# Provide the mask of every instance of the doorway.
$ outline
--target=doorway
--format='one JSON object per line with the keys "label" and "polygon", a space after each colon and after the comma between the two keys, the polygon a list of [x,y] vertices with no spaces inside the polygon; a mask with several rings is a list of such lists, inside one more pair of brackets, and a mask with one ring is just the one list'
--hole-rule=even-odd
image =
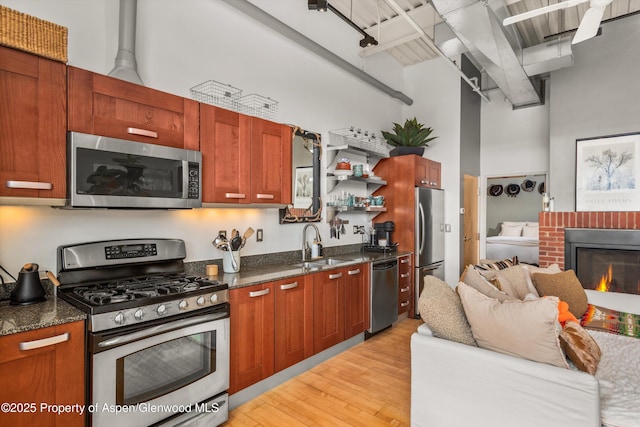
{"label": "doorway", "polygon": [[478,177],[472,175],[464,174],[464,185],[463,190],[464,206],[463,263],[461,270],[466,266],[470,264],[477,264],[479,260],[479,192]]}

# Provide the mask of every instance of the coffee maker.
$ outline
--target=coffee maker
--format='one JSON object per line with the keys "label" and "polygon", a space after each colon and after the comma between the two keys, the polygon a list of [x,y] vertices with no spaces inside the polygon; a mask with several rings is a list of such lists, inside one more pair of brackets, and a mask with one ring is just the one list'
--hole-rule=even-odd
{"label": "coffee maker", "polygon": [[395,228],[395,225],[393,221],[387,221],[382,223],[373,224],[374,231],[371,237],[371,246],[383,248],[391,248],[395,247],[395,243],[394,243],[392,238],[392,234]]}

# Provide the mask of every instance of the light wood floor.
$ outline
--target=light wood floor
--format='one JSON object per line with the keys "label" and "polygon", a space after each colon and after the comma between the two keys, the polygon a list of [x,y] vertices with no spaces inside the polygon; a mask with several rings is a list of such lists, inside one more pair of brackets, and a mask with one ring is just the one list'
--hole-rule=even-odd
{"label": "light wood floor", "polygon": [[410,337],[422,320],[406,319],[392,327],[301,374],[231,411],[226,426],[348,426],[409,426],[410,414]]}

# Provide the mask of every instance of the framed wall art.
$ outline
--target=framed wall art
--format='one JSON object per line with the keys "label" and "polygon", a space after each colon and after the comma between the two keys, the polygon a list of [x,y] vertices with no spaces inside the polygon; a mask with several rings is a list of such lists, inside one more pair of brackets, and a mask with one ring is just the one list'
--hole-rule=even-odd
{"label": "framed wall art", "polygon": [[640,133],[632,133],[576,140],[576,211],[640,211],[640,190],[638,186],[640,170]]}
{"label": "framed wall art", "polygon": [[295,174],[295,187],[294,208],[306,208],[310,207],[312,202],[313,180],[313,166],[307,167],[296,167]]}

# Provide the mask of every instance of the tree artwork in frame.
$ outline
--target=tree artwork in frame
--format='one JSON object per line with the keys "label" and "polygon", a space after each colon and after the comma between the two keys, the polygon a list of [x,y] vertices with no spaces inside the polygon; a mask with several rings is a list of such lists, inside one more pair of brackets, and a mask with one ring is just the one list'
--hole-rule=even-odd
{"label": "tree artwork in frame", "polygon": [[640,168],[640,133],[626,134],[576,140],[576,211],[640,211],[640,191],[638,187]]}
{"label": "tree artwork in frame", "polygon": [[305,209],[309,208],[312,204],[313,188],[313,166],[307,167],[296,167],[295,176],[295,187],[294,208]]}

